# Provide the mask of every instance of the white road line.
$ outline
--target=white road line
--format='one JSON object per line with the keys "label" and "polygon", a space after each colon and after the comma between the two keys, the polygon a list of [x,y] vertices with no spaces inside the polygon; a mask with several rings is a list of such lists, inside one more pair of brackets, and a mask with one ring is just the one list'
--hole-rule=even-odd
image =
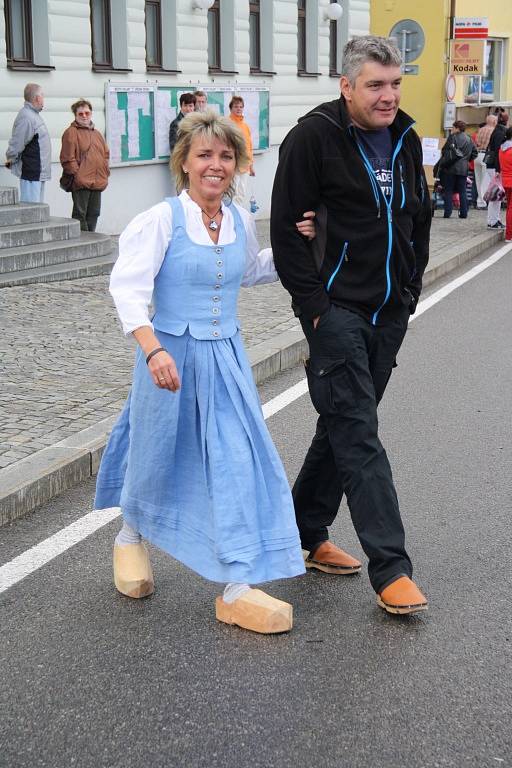
{"label": "white road line", "polygon": [[307,380],[303,379],[293,386],[283,392],[264,404],[262,407],[263,413],[265,420],[269,418],[302,396],[308,391]]}
{"label": "white road line", "polygon": [[89,513],[63,529],[26,551],[0,568],[0,593],[4,591],[90,535],[120,515],[120,508],[111,508]]}
{"label": "white road line", "polygon": [[[68,549],[110,522],[121,514],[118,507],[89,513],[57,533],[41,542],[4,565],[0,567],[0,593],[6,590]],[[464,274],[449,283],[419,303],[415,313],[411,318],[411,322],[451,293],[495,263],[512,250],[512,244],[507,244],[497,251],[493,255]],[[303,379],[262,406],[265,420],[269,418],[288,406],[307,392],[307,380]]]}
{"label": "white road line", "polygon": [[487,259],[465,273],[444,286],[440,289],[432,294],[427,298],[419,302],[415,314],[411,316],[410,322],[414,321],[418,316],[429,309],[458,288],[475,277],[486,269],[494,264],[512,250],[512,244],[506,244]]}

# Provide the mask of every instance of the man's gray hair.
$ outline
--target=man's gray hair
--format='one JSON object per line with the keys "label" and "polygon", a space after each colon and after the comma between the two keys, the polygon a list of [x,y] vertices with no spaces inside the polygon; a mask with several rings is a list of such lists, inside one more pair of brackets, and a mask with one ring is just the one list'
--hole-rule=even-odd
{"label": "man's gray hair", "polygon": [[27,102],[32,103],[36,97],[40,94],[42,90],[42,86],[34,83],[27,83],[24,89],[24,100]]}
{"label": "man's gray hair", "polygon": [[351,86],[354,86],[356,79],[360,73],[362,68],[365,63],[373,61],[386,66],[401,66],[402,62],[402,56],[395,42],[392,38],[388,38],[376,36],[362,36],[351,39],[345,46],[343,52],[342,73],[348,80]]}

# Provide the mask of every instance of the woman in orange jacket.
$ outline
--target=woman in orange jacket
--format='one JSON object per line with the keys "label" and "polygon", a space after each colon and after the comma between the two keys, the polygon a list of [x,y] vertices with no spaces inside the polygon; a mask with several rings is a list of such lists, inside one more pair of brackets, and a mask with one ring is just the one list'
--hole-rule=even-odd
{"label": "woman in orange jacket", "polygon": [[102,134],[94,126],[92,119],[92,105],[88,100],[80,99],[71,106],[75,119],[63,134],[60,159],[65,174],[73,176],[72,192],[73,202],[72,218],[79,220],[81,231],[95,231],[97,220],[100,214],[101,204],[101,192],[107,187],[109,174],[109,149]]}
{"label": "woman in orange jacket", "polygon": [[240,96],[233,96],[229,104],[229,108],[230,112],[229,117],[241,131],[245,141],[246,149],[249,160],[249,164],[245,167],[241,168],[237,173],[234,180],[235,190],[233,200],[247,209],[249,209],[249,176],[255,176],[253,161],[253,145],[251,131],[249,125],[245,122],[243,114],[244,108],[244,99]]}
{"label": "woman in orange jacket", "polygon": [[502,183],[505,190],[507,207],[506,210],[506,221],[505,238],[507,242],[512,242],[512,128],[508,128],[505,135],[505,140],[499,150],[499,164]]}

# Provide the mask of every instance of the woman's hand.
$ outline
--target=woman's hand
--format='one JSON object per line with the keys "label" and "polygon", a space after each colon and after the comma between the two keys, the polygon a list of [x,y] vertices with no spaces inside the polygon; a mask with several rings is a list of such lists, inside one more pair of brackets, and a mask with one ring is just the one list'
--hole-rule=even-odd
{"label": "woman's hand", "polygon": [[175,362],[171,355],[164,351],[156,353],[149,361],[148,366],[149,371],[156,386],[162,389],[166,389],[175,393],[180,387],[180,381]]}
{"label": "woman's hand", "polygon": [[316,231],[314,222],[315,212],[313,211],[308,211],[303,214],[304,220],[296,223],[296,226],[299,232],[309,240],[315,239],[316,235]]}

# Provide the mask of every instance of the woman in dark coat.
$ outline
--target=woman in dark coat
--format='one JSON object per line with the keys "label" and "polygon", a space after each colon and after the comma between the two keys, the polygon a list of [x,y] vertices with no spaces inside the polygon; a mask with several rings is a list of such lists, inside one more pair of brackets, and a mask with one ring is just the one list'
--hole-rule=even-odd
{"label": "woman in dark coat", "polygon": [[[477,157],[477,150],[470,137],[465,133],[466,125],[463,121],[458,120],[453,123],[452,131],[443,148],[440,163],[440,179],[444,194],[444,218],[450,218],[453,207],[453,192],[459,193],[460,204],[459,213],[459,218],[467,218],[468,210],[468,205],[466,191],[466,184],[468,173],[469,161]],[[459,155],[455,160],[449,156],[454,154]]]}

